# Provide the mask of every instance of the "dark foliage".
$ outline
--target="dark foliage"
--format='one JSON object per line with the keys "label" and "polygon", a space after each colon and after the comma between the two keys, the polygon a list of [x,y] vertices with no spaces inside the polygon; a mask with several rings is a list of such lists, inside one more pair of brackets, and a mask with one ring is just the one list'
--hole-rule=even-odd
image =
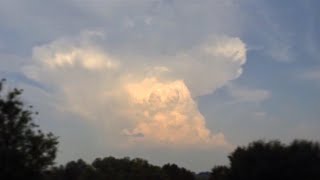
{"label": "dark foliage", "polygon": [[72,161],[66,164],[65,166],[55,167],[47,171],[46,171],[44,179],[49,180],[70,180],[68,179],[77,180],[84,180],[88,179],[93,180],[97,180],[102,179],[94,168],[82,160],[81,159],[77,161]]}
{"label": "dark foliage", "polygon": [[211,175],[211,173],[209,172],[201,172],[197,174],[196,173],[195,178],[197,180],[209,180],[209,179]]}
{"label": "dark foliage", "polygon": [[239,147],[229,156],[230,162],[230,168],[224,167],[220,167],[214,168],[211,175],[212,179],[249,180],[267,180],[274,179],[272,180],[288,179],[293,180],[297,179],[310,180],[320,179],[320,147],[318,143],[302,140],[294,140],[290,145],[285,145],[277,141],[263,142],[265,141],[258,141],[250,143],[248,147]]}
{"label": "dark foliage", "polygon": [[57,168],[54,168],[47,172],[46,176],[46,180],[70,180],[68,179],[77,180],[128,180],[126,179],[135,180],[187,180],[191,180],[195,179],[193,173],[183,168],[179,168],[176,164],[167,164],[162,168],[150,164],[145,160],[139,158],[133,159],[127,158],[117,159],[113,157],[107,157],[102,159],[98,158],[90,165],[81,160],[69,162],[65,166],[61,166]]}
{"label": "dark foliage", "polygon": [[145,160],[138,158],[130,160],[130,158],[117,159],[113,157],[107,157],[109,158],[100,159],[96,159],[92,164],[92,165],[96,170],[101,177],[104,177],[101,179],[116,179],[114,180],[121,179],[131,179],[135,180],[142,179],[140,180],[155,179],[163,179],[163,175],[160,168],[156,166],[151,165]]}
{"label": "dark foliage", "polygon": [[228,180],[229,176],[228,178],[230,171],[229,173],[230,169],[226,166],[215,166],[212,170],[211,176],[210,176],[209,180]]}
{"label": "dark foliage", "polygon": [[163,166],[162,169],[167,176],[168,176],[170,180],[180,180],[178,179],[185,180],[194,180],[195,178],[195,174],[190,171],[185,169],[186,168],[181,168],[174,164],[167,164]]}
{"label": "dark foliage", "polygon": [[39,130],[37,125],[33,123],[31,107],[26,108],[23,102],[19,98],[23,90],[15,89],[8,91],[4,91],[4,79],[0,83],[0,179],[8,180],[15,179],[39,179],[43,171],[50,165],[52,165],[55,158],[57,149],[56,146],[58,142],[56,137],[52,133],[46,134]]}

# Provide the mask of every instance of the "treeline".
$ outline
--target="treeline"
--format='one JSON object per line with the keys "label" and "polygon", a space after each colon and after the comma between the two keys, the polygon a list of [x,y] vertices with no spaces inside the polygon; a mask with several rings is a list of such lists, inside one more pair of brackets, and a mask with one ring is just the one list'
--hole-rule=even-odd
{"label": "treeline", "polygon": [[320,147],[319,143],[305,140],[296,140],[288,145],[284,144],[279,141],[256,141],[251,143],[247,146],[236,148],[228,157],[230,162],[229,166],[217,166],[212,169],[211,173],[203,173],[196,175],[191,171],[173,164],[167,164],[161,167],[149,164],[146,160],[125,158],[119,159],[112,157],[94,160],[90,165],[82,160],[74,161],[68,163],[57,167],[53,166],[56,155],[58,142],[58,138],[51,133],[43,133],[33,121],[33,115],[38,113],[32,112],[32,107],[26,105],[19,99],[23,90],[17,89],[4,91],[3,85],[4,79],[0,83],[0,180],[22,180],[26,179],[35,180],[190,180],[196,179],[207,180],[299,180],[320,180]]}
{"label": "treeline", "polygon": [[305,140],[296,140],[287,145],[275,140],[273,141],[253,141],[247,146],[236,148],[229,156],[230,166],[215,166],[210,173],[196,174],[186,169],[173,164],[167,164],[161,167],[149,164],[147,161],[139,158],[133,159],[127,158],[117,159],[113,157],[99,158],[88,164],[82,160],[74,161],[68,163],[64,166],[54,167],[44,173],[45,180],[125,180],[129,179],[132,180],[191,180],[199,179],[204,180],[278,180],[316,180],[320,179],[320,147],[319,143]]}
{"label": "treeline", "polygon": [[44,173],[44,179],[47,180],[180,180],[195,180],[195,175],[190,171],[180,167],[174,164],[167,164],[161,167],[149,164],[147,161],[139,158],[132,159],[128,158],[117,159],[113,157],[107,157],[102,159],[99,158],[95,160],[90,164],[88,164],[82,160],[74,161],[68,163],[64,166],[55,167],[49,170]]}

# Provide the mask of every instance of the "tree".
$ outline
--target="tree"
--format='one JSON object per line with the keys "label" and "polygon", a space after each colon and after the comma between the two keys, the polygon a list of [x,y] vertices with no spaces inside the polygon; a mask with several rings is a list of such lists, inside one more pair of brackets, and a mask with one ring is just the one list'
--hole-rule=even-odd
{"label": "tree", "polygon": [[174,164],[167,164],[162,167],[157,166],[150,164],[145,159],[137,158],[131,159],[127,157],[119,159],[112,157],[107,157],[103,158],[98,158],[94,160],[91,164],[88,164],[82,160],[68,162],[65,166],[56,167],[52,168],[46,172],[45,180],[108,180],[150,180],[194,180],[195,178],[194,173],[184,168],[179,167]]}
{"label": "tree", "polygon": [[31,106],[26,108],[24,103],[19,99],[23,91],[22,89],[5,90],[4,86],[5,80],[1,80],[0,83],[0,179],[4,179],[8,180],[13,179],[40,179],[41,174],[48,166],[52,165],[56,156],[58,140],[52,133],[44,134],[33,121],[33,114],[38,114],[31,110]]}
{"label": "tree", "polygon": [[165,164],[162,168],[162,169],[170,180],[193,180],[195,179],[195,175],[191,171],[184,169],[186,168],[181,168],[179,167],[175,164]]}
{"label": "tree", "polygon": [[163,180],[165,179],[164,175],[159,167],[149,164],[148,161],[139,158],[131,159],[127,157],[121,159],[117,159],[113,157],[107,157],[102,159],[98,158],[91,164],[102,179],[124,180],[128,179],[133,180],[147,180],[151,179],[156,180]]}
{"label": "tree", "polygon": [[227,166],[216,166],[212,169],[209,180],[228,180],[229,176],[230,170]]}
{"label": "tree", "polygon": [[230,167],[214,168],[211,175],[211,179],[217,180],[226,178],[230,180],[271,180],[269,179],[278,180],[288,179],[293,180],[311,180],[320,179],[320,147],[319,143],[303,140],[296,140],[288,145],[283,144],[278,141],[271,141],[267,142],[261,141],[256,141],[251,143],[246,147],[238,147],[229,157],[230,163]]}

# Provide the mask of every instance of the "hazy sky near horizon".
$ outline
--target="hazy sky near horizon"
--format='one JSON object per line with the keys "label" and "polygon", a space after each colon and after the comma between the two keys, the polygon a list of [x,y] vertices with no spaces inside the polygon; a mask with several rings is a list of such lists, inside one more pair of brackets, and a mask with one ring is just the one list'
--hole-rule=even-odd
{"label": "hazy sky near horizon", "polygon": [[208,170],[215,165],[228,163],[227,155],[238,145],[244,145],[256,139],[279,139],[287,143],[295,138],[315,140],[320,140],[320,11],[320,1],[316,0],[117,0],[59,0],[53,1],[27,0],[0,0],[0,77],[8,79],[10,87],[19,87],[25,89],[23,98],[28,104],[32,104],[41,114],[35,118],[42,129],[52,132],[58,136],[60,142],[57,162],[62,163],[80,158],[90,161],[97,157],[111,156],[122,157],[126,156],[144,158],[155,164],[175,163],[195,171]]}

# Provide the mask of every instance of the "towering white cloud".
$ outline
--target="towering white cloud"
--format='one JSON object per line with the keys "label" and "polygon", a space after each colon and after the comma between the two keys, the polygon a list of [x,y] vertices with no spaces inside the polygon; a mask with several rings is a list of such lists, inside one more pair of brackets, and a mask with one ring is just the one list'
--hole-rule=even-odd
{"label": "towering white cloud", "polygon": [[[114,136],[125,136],[131,145],[142,143],[149,145],[177,147],[200,145],[204,147],[221,147],[230,148],[231,144],[226,140],[223,133],[213,133],[205,126],[205,119],[198,110],[197,104],[193,97],[212,93],[218,88],[224,85],[229,81],[239,77],[242,71],[241,66],[245,63],[246,53],[245,45],[240,39],[223,36],[219,38],[212,38],[207,42],[196,46],[188,51],[175,53],[177,55],[138,58],[139,55],[113,54],[91,39],[92,34],[85,33],[77,38],[63,38],[45,45],[35,47],[33,53],[34,64],[25,68],[25,72],[29,77],[53,87],[55,96],[61,97],[62,109],[78,114],[100,126],[107,126],[115,132]],[[148,59],[160,59],[163,61],[157,61],[148,64]]]}
{"label": "towering white cloud", "polygon": [[136,124],[132,130],[125,129],[124,132],[128,135],[140,135],[144,138],[143,141],[151,142],[156,141],[164,145],[209,145],[226,147],[230,146],[222,133],[216,134],[212,134],[205,126],[205,122],[204,118],[197,109],[197,105],[191,97],[190,93],[184,82],[180,80],[170,81],[162,81],[155,77],[149,77],[139,82],[126,84],[126,88],[130,99],[129,103],[132,107],[131,117],[134,117]]}

